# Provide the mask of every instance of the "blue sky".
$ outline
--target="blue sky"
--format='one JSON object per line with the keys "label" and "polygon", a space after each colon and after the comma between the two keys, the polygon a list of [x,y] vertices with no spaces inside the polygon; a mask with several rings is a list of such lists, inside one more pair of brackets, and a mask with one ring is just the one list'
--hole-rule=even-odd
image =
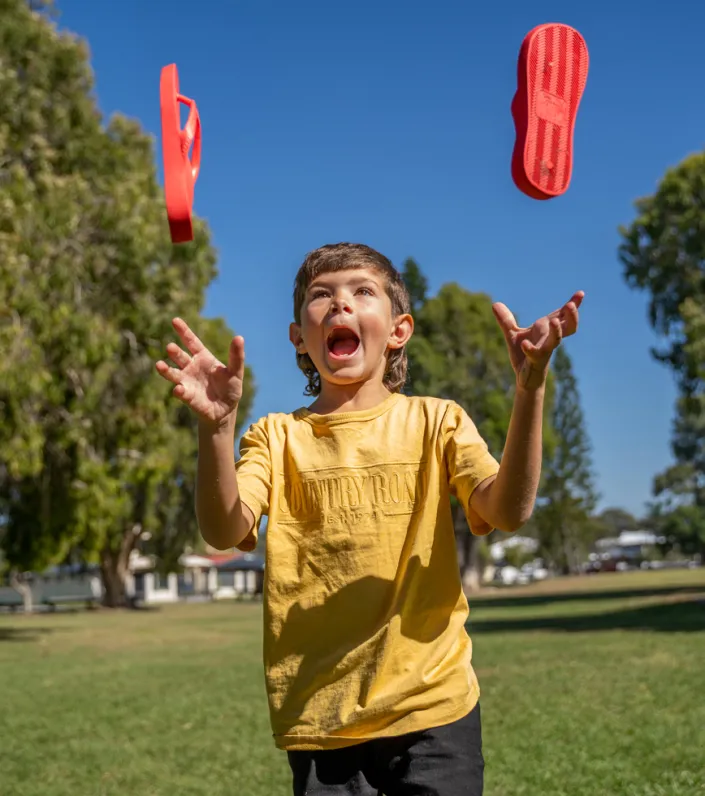
{"label": "blue sky", "polygon": [[[141,0],[59,0],[60,24],[89,39],[101,109],[137,117],[159,144],[159,76],[162,65],[177,62],[183,92],[197,100],[204,128],[202,171],[197,185],[196,212],[209,221],[220,258],[220,275],[208,293],[207,315],[222,315],[244,339],[259,388],[253,415],[290,410],[304,403],[303,386],[287,336],[294,273],[307,251],[329,241],[354,240],[376,246],[400,265],[408,255],[417,258],[433,289],[450,280],[504,302],[526,323],[552,310],[579,288],[586,291],[580,332],[567,343],[577,371],[603,506],[620,505],[639,513],[650,494],[652,476],[670,462],[669,439],[675,392],[669,371],[651,360],[648,350],[656,341],[646,321],[646,297],[626,288],[617,256],[618,225],[633,220],[633,199],[652,192],[665,170],[704,145],[705,105],[701,100],[703,5],[684,3],[534,1],[477,4],[464,1],[340,0]],[[570,23],[585,35],[592,64],[577,123],[573,180],[567,195],[547,203],[532,201],[515,190],[508,171],[514,135],[509,106],[515,88],[516,56],[525,33],[547,20]]]}

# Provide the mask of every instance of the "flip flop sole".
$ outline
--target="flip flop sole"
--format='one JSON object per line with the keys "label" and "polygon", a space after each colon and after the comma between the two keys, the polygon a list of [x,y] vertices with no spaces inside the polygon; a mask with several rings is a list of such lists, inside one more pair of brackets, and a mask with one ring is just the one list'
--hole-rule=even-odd
{"label": "flip flop sole", "polygon": [[515,125],[516,137],[512,160],[512,177],[520,190],[534,199],[548,199],[561,195],[568,189],[572,174],[574,129],[579,105],[586,85],[589,63],[588,51],[584,39],[575,29],[563,24],[552,23],[538,26],[525,37],[520,51],[517,76],[517,90],[512,102],[511,110]]}

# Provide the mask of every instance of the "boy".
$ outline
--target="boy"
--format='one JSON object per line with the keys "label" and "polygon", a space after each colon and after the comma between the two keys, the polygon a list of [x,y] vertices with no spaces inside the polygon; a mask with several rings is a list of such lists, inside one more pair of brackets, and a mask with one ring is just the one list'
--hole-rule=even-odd
{"label": "boy", "polygon": [[407,372],[405,347],[413,331],[409,297],[401,277],[387,258],[367,246],[339,243],[310,252],[296,276],[290,338],[314,403],[291,414],[272,414],[252,425],[242,439],[240,461],[233,463],[235,417],[242,392],[244,350],[242,337],[232,339],[227,364],[220,364],[181,319],[173,323],[190,354],[171,342],[166,349],[176,368],[157,362],[158,373],[175,384],[174,395],[191,407],[200,420],[196,510],[203,537],[215,548],[253,549],[261,516],[268,513],[264,654],[268,697],[275,744],[288,752],[295,796],[332,794],[480,796],[483,786],[479,688],[471,663],[471,643],[465,628],[469,608],[461,587],[450,506],[451,493],[463,503],[473,533],[486,534],[493,528],[514,532],[528,520],[533,508],[540,476],[544,387],[551,354],[562,338],[577,331],[580,292],[561,309],[521,330],[504,304],[494,306],[517,378],[516,398],[501,465],[492,457],[469,416],[453,401],[401,395]]}

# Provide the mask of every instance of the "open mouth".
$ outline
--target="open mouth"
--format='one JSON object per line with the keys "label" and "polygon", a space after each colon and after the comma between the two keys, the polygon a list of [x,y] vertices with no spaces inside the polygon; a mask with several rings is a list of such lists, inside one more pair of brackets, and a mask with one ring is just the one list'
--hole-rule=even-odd
{"label": "open mouth", "polygon": [[345,327],[335,327],[328,336],[326,342],[329,353],[335,358],[347,358],[353,356],[358,350],[360,343],[360,338],[352,329]]}

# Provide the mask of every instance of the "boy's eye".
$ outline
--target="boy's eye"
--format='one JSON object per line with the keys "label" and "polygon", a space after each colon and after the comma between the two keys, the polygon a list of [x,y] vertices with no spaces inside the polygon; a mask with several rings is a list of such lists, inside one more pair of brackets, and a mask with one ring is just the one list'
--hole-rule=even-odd
{"label": "boy's eye", "polygon": [[323,289],[319,289],[311,292],[310,299],[313,300],[320,298],[326,297],[329,292]]}
{"label": "boy's eye", "polygon": [[362,293],[362,294],[371,296],[374,295],[372,290],[366,287],[362,287],[357,290],[357,293]]}

